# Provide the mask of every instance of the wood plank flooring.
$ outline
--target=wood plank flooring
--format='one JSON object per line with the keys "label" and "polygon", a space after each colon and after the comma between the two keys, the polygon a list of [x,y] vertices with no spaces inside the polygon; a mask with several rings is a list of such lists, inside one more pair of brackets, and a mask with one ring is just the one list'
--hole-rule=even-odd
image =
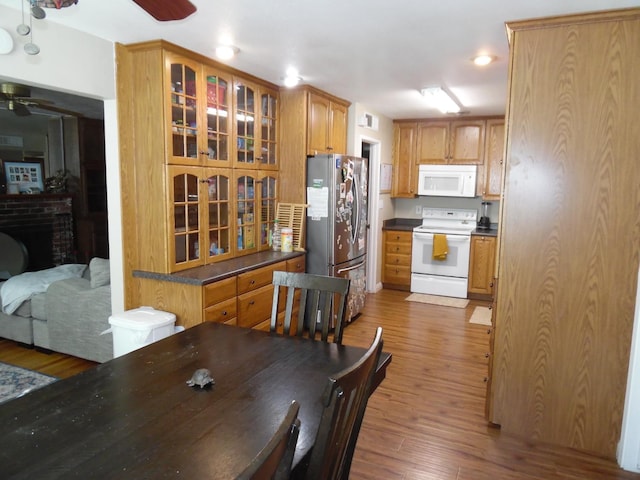
{"label": "wood plank flooring", "polygon": [[[393,360],[387,372],[387,377],[370,399],[355,453],[350,478],[354,480],[518,480],[595,479],[640,480],[640,475],[620,470],[614,459],[605,459],[574,450],[536,444],[502,434],[498,428],[490,427],[484,418],[485,378],[487,371],[488,327],[468,323],[475,306],[488,304],[472,301],[466,310],[404,301],[409,293],[388,290],[367,297],[367,305],[359,318],[345,329],[343,340],[346,344],[368,346],[378,325],[383,326],[384,350],[393,353]],[[64,378],[91,367],[94,363],[55,353],[49,355],[19,346],[13,342],[0,340],[0,360]]]}

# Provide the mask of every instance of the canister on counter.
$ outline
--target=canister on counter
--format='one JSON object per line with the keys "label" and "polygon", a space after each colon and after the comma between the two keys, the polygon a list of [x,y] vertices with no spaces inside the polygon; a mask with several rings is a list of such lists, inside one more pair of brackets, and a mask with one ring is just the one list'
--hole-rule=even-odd
{"label": "canister on counter", "polygon": [[281,228],[281,252],[293,252],[293,232],[292,228]]}

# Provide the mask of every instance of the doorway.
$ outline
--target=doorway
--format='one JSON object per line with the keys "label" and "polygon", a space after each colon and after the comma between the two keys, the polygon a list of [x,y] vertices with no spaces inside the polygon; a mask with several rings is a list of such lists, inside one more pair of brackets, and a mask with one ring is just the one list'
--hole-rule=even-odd
{"label": "doorway", "polygon": [[359,156],[368,160],[368,198],[367,247],[366,291],[372,293],[380,289],[376,281],[376,274],[378,267],[379,260],[378,256],[380,240],[377,233],[380,229],[378,212],[380,156],[380,145],[379,141],[365,136],[361,136],[360,145],[360,152]]}

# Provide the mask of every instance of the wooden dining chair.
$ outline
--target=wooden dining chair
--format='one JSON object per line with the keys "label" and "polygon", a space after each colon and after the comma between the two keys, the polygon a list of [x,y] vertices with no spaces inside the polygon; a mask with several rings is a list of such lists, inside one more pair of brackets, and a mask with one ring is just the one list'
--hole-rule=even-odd
{"label": "wooden dining chair", "polygon": [[[333,343],[342,343],[342,332],[346,310],[346,302],[350,283],[349,279],[304,273],[274,271],[273,279],[274,290],[270,328],[271,332],[277,332],[279,301],[282,289],[286,292],[286,299],[285,314],[283,322],[283,333],[290,336],[292,325],[297,336],[304,336],[307,331],[309,338],[316,339],[316,335],[319,329],[321,341],[329,341],[329,331],[334,328]],[[300,292],[299,304],[297,317],[292,319],[297,291]],[[336,316],[331,318],[334,311]]]}
{"label": "wooden dining chair", "polygon": [[324,409],[305,476],[305,480],[344,480],[348,479],[352,459],[370,393],[374,375],[382,350],[382,328],[378,326],[373,342],[365,354],[352,366],[330,378],[324,396]]}
{"label": "wooden dining chair", "polygon": [[291,473],[291,468],[297,442],[300,426],[300,422],[298,418],[299,404],[294,400],[289,407],[288,411],[275,434],[267,444],[252,461],[248,467],[237,477],[237,480],[289,480]]}

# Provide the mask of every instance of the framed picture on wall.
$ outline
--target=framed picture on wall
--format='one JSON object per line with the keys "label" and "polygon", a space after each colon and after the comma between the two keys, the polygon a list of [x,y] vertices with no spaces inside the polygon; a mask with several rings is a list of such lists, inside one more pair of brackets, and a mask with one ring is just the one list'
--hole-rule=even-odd
{"label": "framed picture on wall", "polygon": [[6,194],[36,194],[44,191],[44,182],[43,175],[44,169],[43,160],[39,159],[30,159],[27,161],[18,162],[8,161],[3,162],[6,185]]}

